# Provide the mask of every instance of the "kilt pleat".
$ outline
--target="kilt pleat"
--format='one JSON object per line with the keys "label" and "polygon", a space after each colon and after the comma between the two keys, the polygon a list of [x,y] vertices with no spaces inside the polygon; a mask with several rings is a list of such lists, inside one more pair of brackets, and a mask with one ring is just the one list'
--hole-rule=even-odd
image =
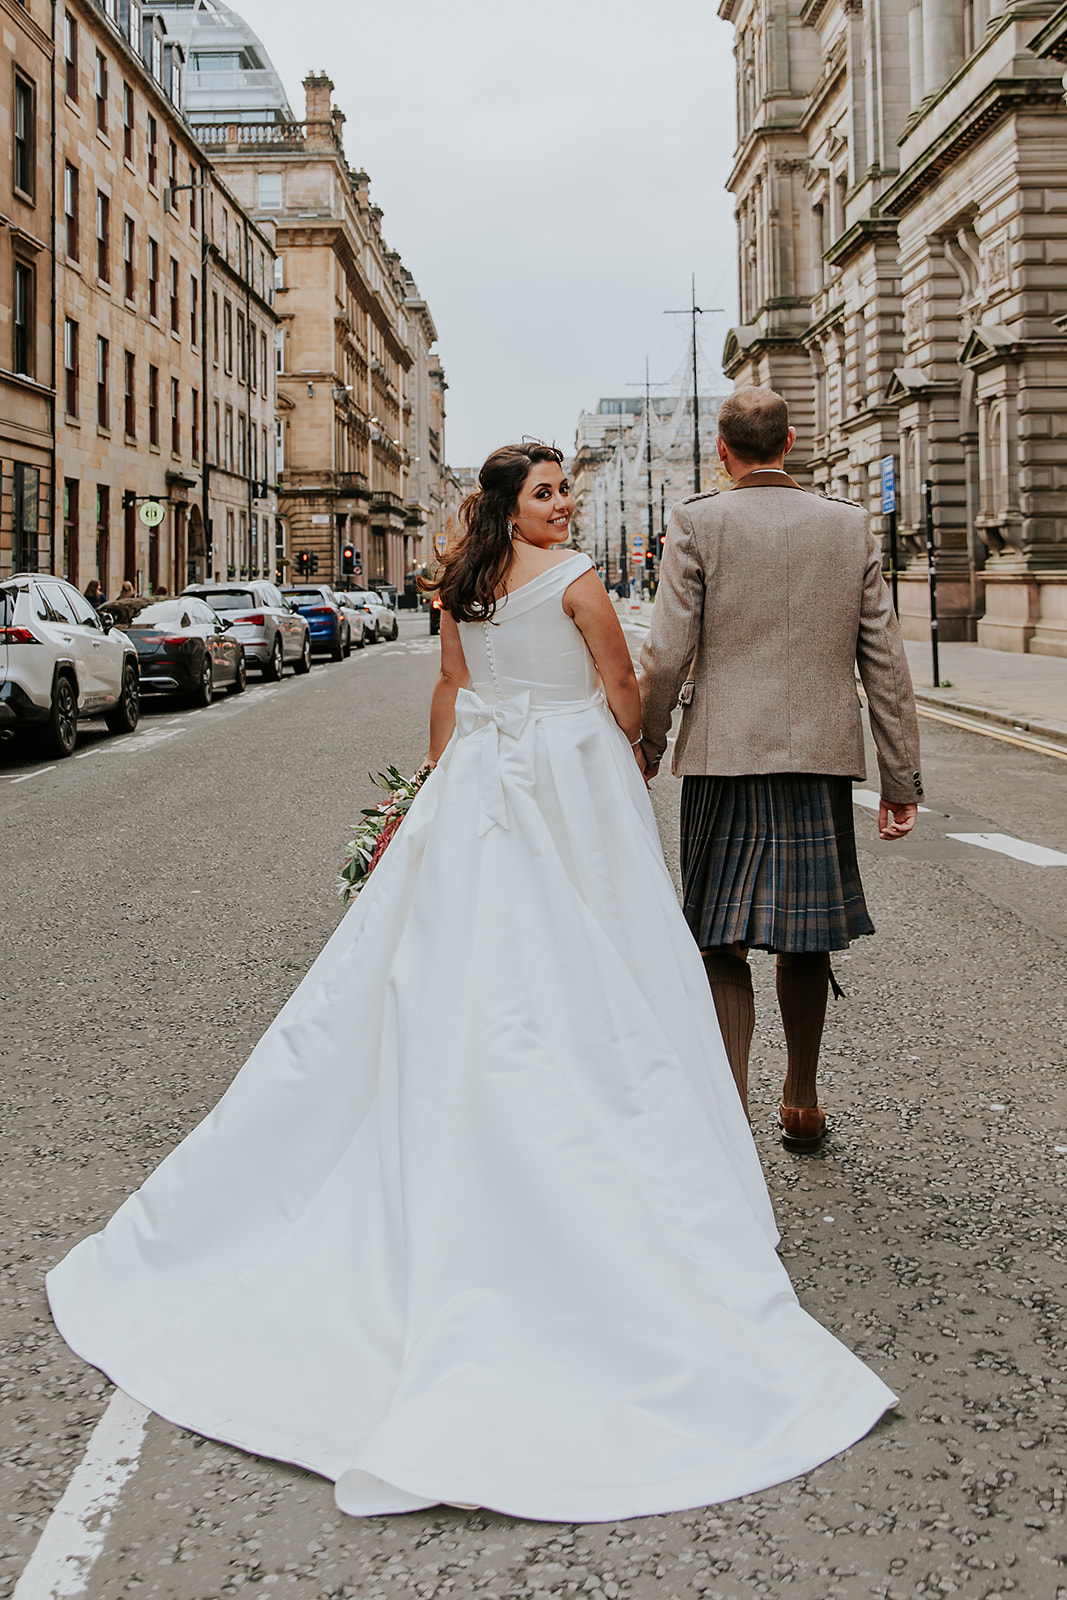
{"label": "kilt pleat", "polygon": [[681,809],[681,853],[684,913],[701,949],[734,943],[781,952],[844,950],[853,938],[875,932],[866,907],[856,851],[851,780],[841,777],[806,774],[771,774],[736,777],[701,775],[683,777]]}

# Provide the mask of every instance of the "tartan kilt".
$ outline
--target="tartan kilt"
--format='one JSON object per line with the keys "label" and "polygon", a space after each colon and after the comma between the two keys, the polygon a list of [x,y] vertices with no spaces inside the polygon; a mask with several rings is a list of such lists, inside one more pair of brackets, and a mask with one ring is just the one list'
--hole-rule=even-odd
{"label": "tartan kilt", "polygon": [[692,775],[683,777],[681,805],[681,855],[684,915],[701,950],[734,943],[779,952],[833,951],[847,948],[853,938],[875,932],[865,902],[856,852],[851,780],[847,777],[778,773],[747,776]]}

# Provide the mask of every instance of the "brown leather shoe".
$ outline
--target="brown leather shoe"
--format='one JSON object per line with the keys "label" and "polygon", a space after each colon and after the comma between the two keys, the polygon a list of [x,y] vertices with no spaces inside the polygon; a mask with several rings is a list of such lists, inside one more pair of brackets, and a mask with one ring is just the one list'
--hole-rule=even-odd
{"label": "brown leather shoe", "polygon": [[827,1126],[826,1116],[821,1107],[805,1108],[787,1107],[783,1102],[778,1110],[782,1144],[788,1150],[799,1153],[811,1153],[817,1151],[823,1143]]}

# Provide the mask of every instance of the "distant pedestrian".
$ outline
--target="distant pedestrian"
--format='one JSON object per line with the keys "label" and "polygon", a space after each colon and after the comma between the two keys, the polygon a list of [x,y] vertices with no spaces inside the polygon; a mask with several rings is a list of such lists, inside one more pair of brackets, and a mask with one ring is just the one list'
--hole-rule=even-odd
{"label": "distant pedestrian", "polygon": [[796,436],[783,399],[769,388],[735,390],[719,410],[718,454],[733,482],[735,492],[710,491],[683,501],[671,515],[650,631],[641,655],[643,752],[653,777],[665,751],[674,707],[683,709],[671,770],[683,777],[681,807],[684,913],[701,950],[735,1081],[747,1113],[748,1057],[755,1019],[749,947],[777,952],[776,985],[789,1062],[779,1114],[783,1143],[792,1150],[818,1150],[827,1126],[816,1092],[816,1075],[831,973],[829,953],[874,930],[866,908],[856,854],[850,780],[865,777],[863,730],[855,679],[857,665],[867,698],[881,775],[880,838],[897,840],[912,831],[922,795],[917,715],[901,634],[881,568],[881,548],[860,505],[803,491],[783,467]]}
{"label": "distant pedestrian", "polygon": [[88,583],[83,595],[95,609],[99,610],[106,602],[106,596],[102,586],[98,580],[94,579]]}
{"label": "distant pedestrian", "polygon": [[169,597],[169,592],[166,585],[159,585],[153,590],[154,598],[160,598]]}
{"label": "distant pedestrian", "polygon": [[128,580],[124,580],[117,598],[121,600],[129,599],[134,597],[134,589],[132,583]]}

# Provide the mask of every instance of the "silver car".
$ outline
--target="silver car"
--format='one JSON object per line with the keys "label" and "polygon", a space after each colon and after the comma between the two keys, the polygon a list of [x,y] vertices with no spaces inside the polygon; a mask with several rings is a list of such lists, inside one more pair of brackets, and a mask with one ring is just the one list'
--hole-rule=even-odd
{"label": "silver car", "polygon": [[380,642],[384,640],[395,640],[398,635],[398,623],[396,615],[392,608],[386,604],[378,593],[372,590],[338,591],[338,597],[345,604],[364,611],[370,619],[370,625],[367,631],[368,642]]}
{"label": "silver car", "polygon": [[187,586],[183,592],[206,601],[216,613],[231,624],[232,636],[242,643],[247,664],[259,667],[265,680],[280,680],[285,665],[292,665],[296,673],[307,673],[311,666],[311,645],[309,624],[289,603],[274,584],[259,580],[236,581],[225,584],[205,583]]}

